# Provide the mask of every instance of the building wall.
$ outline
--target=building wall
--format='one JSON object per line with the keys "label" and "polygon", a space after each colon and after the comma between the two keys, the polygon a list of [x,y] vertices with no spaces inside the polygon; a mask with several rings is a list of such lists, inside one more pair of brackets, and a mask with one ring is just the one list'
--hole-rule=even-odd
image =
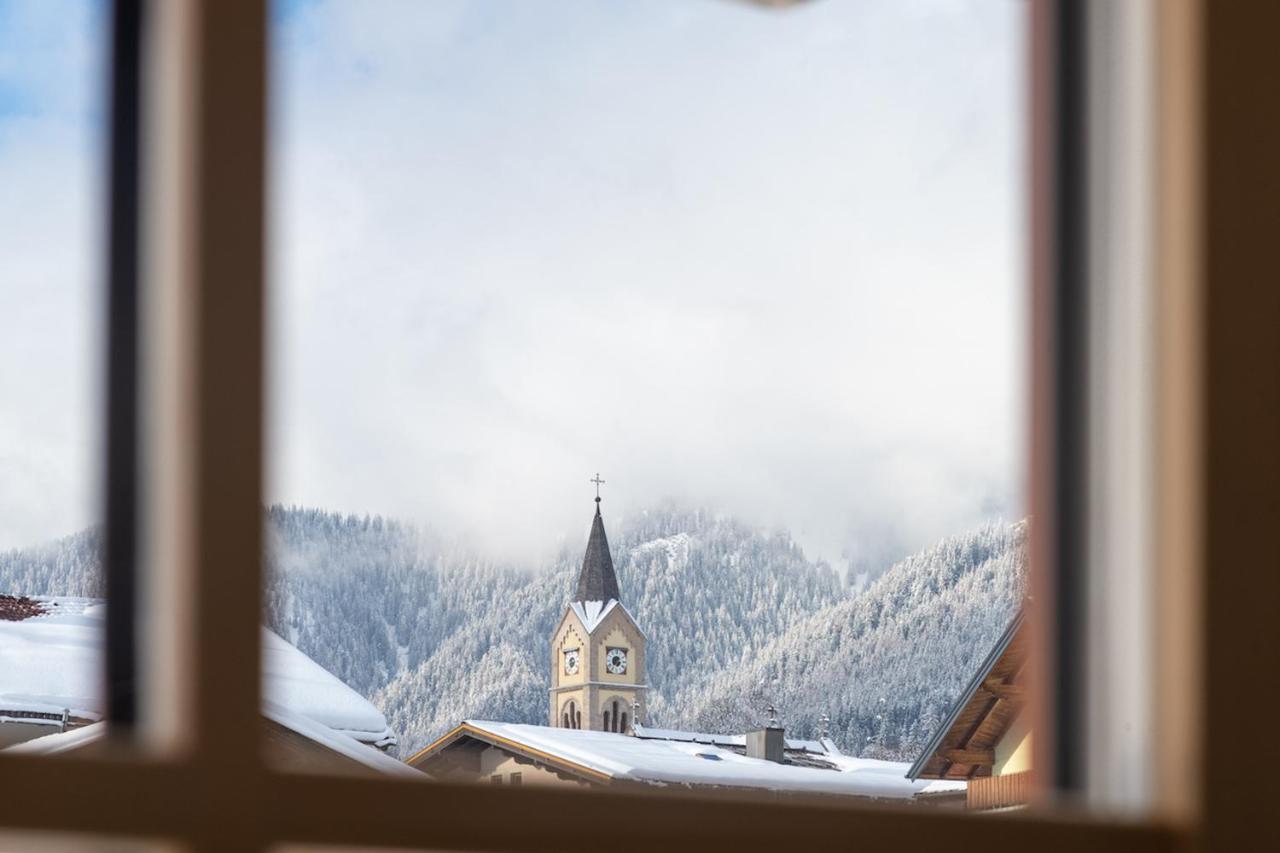
{"label": "building wall", "polygon": [[[631,691],[624,692],[615,690],[603,689],[599,691],[596,709],[596,713],[600,728],[604,731],[604,712],[609,712],[612,718],[615,702],[619,716],[625,715],[626,727],[617,729],[622,733],[628,733],[635,713],[633,703],[636,699],[636,694]],[[606,729],[612,731],[616,729],[611,725]]]}
{"label": "building wall", "polygon": [[[603,714],[606,709],[612,713],[612,702],[617,701],[629,724],[634,716],[633,704],[638,701],[644,714],[645,638],[625,611],[618,606],[589,634],[572,609],[568,608],[551,640],[550,648],[551,682],[549,701],[549,725],[562,728],[564,708],[571,699],[582,712],[582,729],[604,730]],[[605,663],[606,649],[619,646],[627,650],[627,672],[619,675],[608,673]],[[579,648],[581,655],[580,672],[570,677],[564,673],[563,653],[566,648]]]}
{"label": "building wall", "polygon": [[[566,612],[552,637],[550,645],[551,689],[549,697],[549,725],[560,728],[563,724],[562,715],[564,705],[572,698],[577,707],[582,710],[583,726],[588,727],[590,707],[584,686],[589,680],[591,648],[590,638],[581,622],[570,608],[566,608]],[[581,657],[578,674],[571,676],[564,674],[563,655],[564,649],[579,648]]]}
{"label": "building wall", "polygon": [[[643,714],[645,692],[639,686],[644,684],[645,666],[645,640],[638,628],[622,608],[614,609],[597,628],[591,639],[592,647],[593,679],[598,683],[591,696],[593,729],[605,730],[604,714],[607,709],[612,715],[613,702],[618,702],[620,713],[625,713],[630,724],[634,716],[633,703],[639,702]],[[607,648],[622,647],[627,650],[627,671],[623,674],[609,673],[606,666]]]}
{"label": "building wall", "polygon": [[[582,728],[588,728],[590,708],[588,690],[583,688],[575,690],[552,693],[552,712],[551,726],[556,727],[563,727],[563,716],[571,701],[582,716]],[[572,722],[569,727],[573,727]]]}
{"label": "building wall", "polygon": [[[623,620],[608,619],[612,624],[607,627],[603,625],[597,630],[598,637],[594,642],[594,658],[598,666],[598,680],[607,683],[634,684],[639,682],[637,676],[643,665],[643,644],[634,628],[628,631],[631,626],[622,624]],[[627,660],[627,672],[621,675],[610,673],[606,665],[606,651],[612,647],[626,648]]]}
{"label": "building wall", "polygon": [[1032,750],[1031,733],[1026,714],[1021,713],[995,747],[995,761],[991,772],[995,776],[1024,772],[1031,769],[1031,754]]}
{"label": "building wall", "polygon": [[[328,775],[351,775],[369,777],[377,777],[383,775],[378,771],[332,750],[270,720],[263,719],[264,738],[263,742],[264,756],[268,763],[280,769],[295,772],[321,773]],[[375,749],[371,746],[363,748]]]}
{"label": "building wall", "polygon": [[60,732],[60,727],[56,725],[47,725],[34,723],[14,722],[0,723],[0,750],[29,740]]}
{"label": "building wall", "polygon": [[[513,784],[512,775],[519,774],[520,778],[519,784],[527,785],[560,786],[566,785],[584,787],[589,787],[588,783],[564,778],[551,771],[532,763],[521,763],[514,757],[498,747],[490,747],[481,754],[481,773],[478,781],[499,784]],[[495,777],[501,778],[501,783],[494,783]]]}
{"label": "building wall", "polygon": [[[557,633],[552,652],[552,685],[556,687],[570,686],[584,683],[587,679],[589,651],[589,640],[575,617],[566,620]],[[564,667],[564,651],[575,648],[580,652],[579,668],[577,674],[566,674]]]}

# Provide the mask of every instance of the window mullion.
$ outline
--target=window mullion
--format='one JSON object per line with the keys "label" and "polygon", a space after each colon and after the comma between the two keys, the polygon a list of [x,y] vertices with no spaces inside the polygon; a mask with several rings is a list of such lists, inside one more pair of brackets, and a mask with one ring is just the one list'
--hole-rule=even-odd
{"label": "window mullion", "polygon": [[228,3],[186,0],[152,4],[149,24],[146,87],[147,208],[144,217],[146,332],[144,343],[147,597],[143,613],[148,733],[168,746],[187,745],[207,767],[236,769],[245,776],[224,787],[238,791],[252,787],[259,763],[260,649],[262,555],[261,506],[266,10],[262,0]]}
{"label": "window mullion", "polygon": [[207,0],[196,5],[196,134],[190,135],[194,149],[193,203],[196,232],[190,289],[195,306],[193,417],[194,492],[193,547],[194,614],[193,659],[197,743],[204,758],[213,763],[252,768],[259,760],[261,590],[262,586],[262,444],[265,102],[266,3],[252,0],[229,4]]}

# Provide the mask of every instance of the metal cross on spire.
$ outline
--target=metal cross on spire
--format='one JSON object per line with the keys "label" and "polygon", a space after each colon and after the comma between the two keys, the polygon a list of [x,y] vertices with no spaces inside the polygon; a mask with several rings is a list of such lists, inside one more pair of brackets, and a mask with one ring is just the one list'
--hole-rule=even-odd
{"label": "metal cross on spire", "polygon": [[601,500],[599,486],[607,482],[600,478],[599,472],[597,472],[594,478],[588,482],[596,484],[596,494],[595,501],[599,504]]}

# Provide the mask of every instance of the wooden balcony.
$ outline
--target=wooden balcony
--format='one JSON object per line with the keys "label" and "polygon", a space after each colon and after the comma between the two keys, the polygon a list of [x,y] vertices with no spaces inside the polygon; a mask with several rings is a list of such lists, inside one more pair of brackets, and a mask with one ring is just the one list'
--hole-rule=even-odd
{"label": "wooden balcony", "polygon": [[1031,794],[1030,771],[1003,775],[974,778],[969,781],[967,789],[967,808],[975,810],[988,810],[1021,806],[1028,802]]}

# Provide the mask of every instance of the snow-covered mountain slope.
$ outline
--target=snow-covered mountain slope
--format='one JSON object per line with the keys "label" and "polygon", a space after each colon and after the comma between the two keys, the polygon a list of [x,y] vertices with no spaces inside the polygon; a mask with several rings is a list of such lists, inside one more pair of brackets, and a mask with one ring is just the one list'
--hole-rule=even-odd
{"label": "snow-covered mountain slope", "polygon": [[764,707],[771,702],[785,711],[787,729],[806,737],[818,731],[822,714],[830,716],[829,727],[846,751],[879,758],[914,759],[1020,604],[1025,584],[1025,525],[992,525],[966,535],[949,538],[896,564],[862,594],[830,605],[772,638],[763,649],[676,697],[686,725],[705,730],[744,731],[765,722]]}
{"label": "snow-covered mountain slope", "polygon": [[[792,734],[812,737],[823,712],[832,717],[831,734],[847,752],[911,758],[1010,616],[1022,590],[1022,527],[994,526],[945,541],[896,565],[860,594],[852,593],[828,566],[811,562],[786,534],[766,533],[714,514],[666,507],[629,519],[609,531],[624,600],[649,636],[650,723],[733,732],[759,722],[766,704],[777,704]],[[549,682],[547,640],[567,602],[581,558],[581,543],[570,546],[549,565],[507,566],[487,562],[432,535],[394,521],[275,506],[267,511],[269,584],[265,594],[268,625],[381,708],[408,751],[422,745],[464,717],[544,723]],[[0,554],[0,590],[36,594],[95,594],[98,590],[92,530],[41,548]]]}

